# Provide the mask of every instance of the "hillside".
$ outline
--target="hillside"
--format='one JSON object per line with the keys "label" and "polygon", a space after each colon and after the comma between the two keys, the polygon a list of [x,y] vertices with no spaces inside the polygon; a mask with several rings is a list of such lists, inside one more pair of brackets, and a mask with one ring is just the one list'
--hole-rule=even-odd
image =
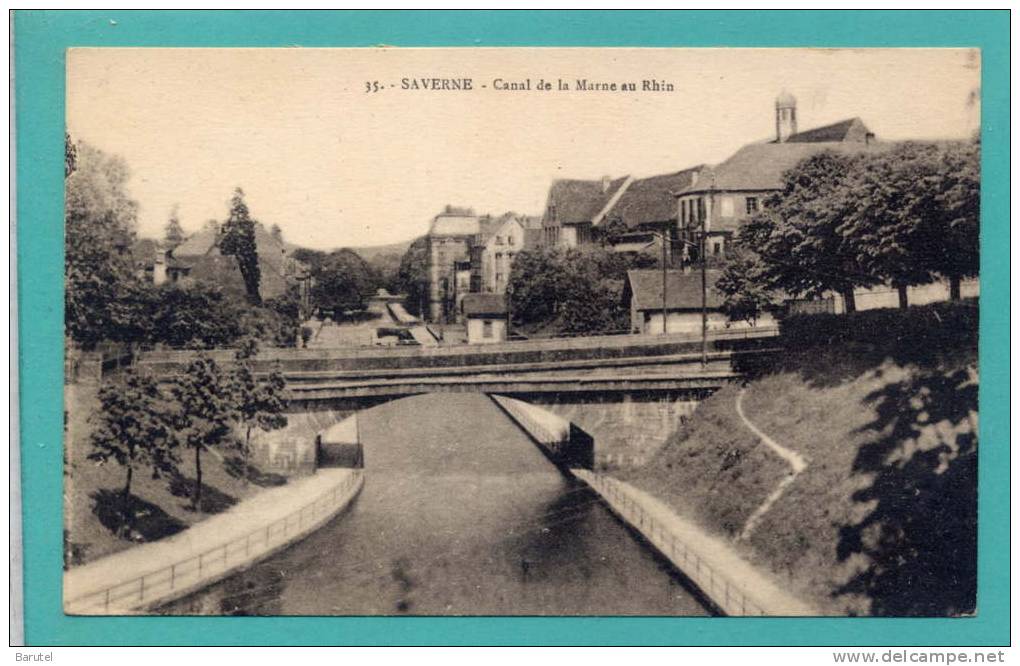
{"label": "hillside", "polygon": [[387,255],[396,255],[401,258],[410,246],[414,239],[409,240],[397,243],[382,245],[359,247],[353,247],[347,248],[359,254],[364,259],[369,262],[373,262],[377,257]]}
{"label": "hillside", "polygon": [[64,527],[65,545],[65,566],[77,566],[141,543],[153,541],[172,535],[212,515],[223,511],[264,488],[284,484],[287,480],[279,475],[261,472],[251,465],[249,481],[245,482],[243,465],[234,451],[214,450],[203,454],[202,512],[190,509],[190,497],[195,484],[193,454],[184,451],[178,474],[155,479],[149,470],[138,469],[134,475],[128,510],[134,517],[129,521],[125,520],[125,504],[121,495],[126,471],[114,462],[102,465],[88,459],[91,449],[89,438],[98,411],[97,386],[85,384],[74,384],[66,387],[68,419],[65,449]]}
{"label": "hillside", "polygon": [[[743,554],[825,612],[833,614],[906,616],[974,613],[976,588],[977,350],[977,305],[972,302],[918,307],[908,311],[880,310],[845,316],[801,317],[784,322],[784,352],[770,367],[745,385],[723,388],[699,406],[690,422],[644,467],[626,474],[627,479],[651,492],[717,534],[731,539]],[[805,458],[806,467],[780,491],[779,486],[792,469],[754,434],[735,409],[740,392],[744,416],[772,440]],[[771,492],[781,493],[748,528],[748,521]]]}

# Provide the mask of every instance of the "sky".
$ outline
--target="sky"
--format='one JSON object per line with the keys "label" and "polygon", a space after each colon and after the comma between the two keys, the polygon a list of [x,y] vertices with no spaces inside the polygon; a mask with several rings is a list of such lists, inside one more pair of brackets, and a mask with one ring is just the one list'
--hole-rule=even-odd
{"label": "sky", "polygon": [[[477,212],[542,214],[550,182],[557,178],[643,177],[724,160],[742,145],[774,136],[774,99],[783,89],[795,95],[800,131],[859,115],[880,140],[964,138],[978,127],[979,106],[969,101],[980,84],[980,54],[964,49],[325,49],[72,49],[67,56],[67,126],[73,138],[125,159],[132,173],[127,189],[139,204],[139,234],[158,238],[174,205],[187,232],[198,230],[207,219],[225,220],[233,188],[243,187],[252,215],[267,225],[278,224],[289,242],[318,249],[389,244],[424,235],[433,216],[447,204],[474,208]],[[404,78],[472,79],[472,91],[402,89]],[[637,83],[638,91],[576,91],[576,80]],[[531,91],[496,91],[495,80],[531,82]],[[673,91],[641,91],[643,79],[670,83]],[[539,78],[552,83],[554,90],[536,90]],[[559,78],[571,89],[558,91]],[[379,92],[365,91],[377,81]]]}

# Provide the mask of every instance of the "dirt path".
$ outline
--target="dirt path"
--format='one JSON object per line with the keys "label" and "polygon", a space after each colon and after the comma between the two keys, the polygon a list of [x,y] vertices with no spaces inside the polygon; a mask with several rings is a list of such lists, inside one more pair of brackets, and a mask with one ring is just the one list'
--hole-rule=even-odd
{"label": "dirt path", "polygon": [[756,426],[749,420],[743,410],[742,401],[747,389],[741,389],[736,398],[735,403],[736,412],[746,427],[777,455],[787,462],[791,469],[789,473],[765,499],[747,520],[738,539],[744,539],[748,538],[762,518],[788,487],[807,466],[807,462],[803,456],[792,450],[779,444]]}

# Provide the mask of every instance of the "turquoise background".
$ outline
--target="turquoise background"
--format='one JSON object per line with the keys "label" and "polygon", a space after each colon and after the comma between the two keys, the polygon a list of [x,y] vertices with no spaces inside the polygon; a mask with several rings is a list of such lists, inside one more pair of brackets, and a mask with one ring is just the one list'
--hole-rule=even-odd
{"label": "turquoise background", "polygon": [[[122,11],[23,11],[14,15],[16,119],[20,402],[24,523],[26,641],[31,645],[204,644],[425,644],[775,645],[1008,645],[1009,641],[1009,15],[1008,11],[868,11],[526,12],[498,11],[354,12]],[[61,612],[62,380],[62,205],[65,48],[76,46],[335,46],[366,47],[384,43],[399,46],[842,46],[981,47],[983,56],[983,149],[981,314],[979,616],[965,619],[591,618],[67,618]]]}

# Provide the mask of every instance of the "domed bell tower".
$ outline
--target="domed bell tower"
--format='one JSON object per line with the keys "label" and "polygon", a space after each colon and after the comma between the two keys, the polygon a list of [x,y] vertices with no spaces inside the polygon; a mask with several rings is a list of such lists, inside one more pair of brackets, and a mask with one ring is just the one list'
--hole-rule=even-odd
{"label": "domed bell tower", "polygon": [[776,131],[776,143],[786,142],[790,136],[797,133],[796,106],[796,98],[784,89],[776,99],[775,103]]}

